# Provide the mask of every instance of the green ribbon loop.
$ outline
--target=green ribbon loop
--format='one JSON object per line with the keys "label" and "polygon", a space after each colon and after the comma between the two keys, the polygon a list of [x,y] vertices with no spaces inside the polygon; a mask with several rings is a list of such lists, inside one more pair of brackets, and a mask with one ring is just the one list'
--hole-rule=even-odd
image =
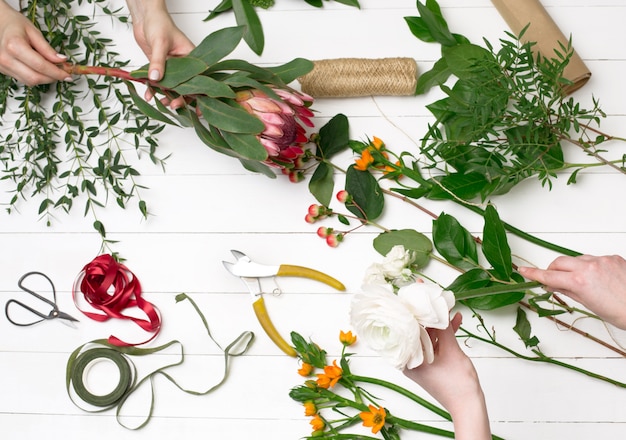
{"label": "green ribbon loop", "polygon": [[[204,316],[194,301],[185,294],[181,294],[176,296],[176,301],[188,300],[192,305],[200,317],[209,337],[220,349],[223,353],[224,361],[224,367],[221,379],[214,385],[203,391],[192,390],[184,388],[165,370],[184,363],[184,352],[182,344],[178,340],[173,340],[163,345],[150,348],[140,348],[133,346],[119,346],[111,344],[105,339],[93,340],[82,345],[72,352],[68,360],[66,371],[66,389],[70,398],[75,405],[85,411],[94,413],[116,408],[116,419],[121,426],[131,430],[137,430],[147,425],[152,416],[154,408],[154,378],[159,375],[164,377],[180,390],[188,394],[199,396],[208,394],[218,388],[226,381],[229,371],[230,357],[236,357],[245,354],[254,340],[254,333],[250,331],[245,331],[224,348],[214,339]],[[85,372],[92,363],[101,359],[105,359],[113,362],[119,370],[119,382],[113,391],[104,395],[96,395],[89,390],[85,383]],[[124,404],[133,393],[145,383],[150,383],[150,407],[148,413],[142,423],[134,427],[127,426],[121,420],[121,414]],[[135,366],[130,358],[132,356],[143,356],[156,353],[175,345],[179,347],[180,353],[178,360],[153,371],[138,381]],[[84,404],[77,403],[77,396]],[[85,403],[93,408],[84,408]]]}

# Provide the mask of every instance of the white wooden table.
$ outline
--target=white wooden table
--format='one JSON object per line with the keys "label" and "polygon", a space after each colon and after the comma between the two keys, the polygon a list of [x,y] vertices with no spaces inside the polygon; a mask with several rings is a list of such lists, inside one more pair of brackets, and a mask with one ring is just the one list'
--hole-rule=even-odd
{"label": "white wooden table", "polygon": [[[0,431],[3,439],[78,438],[298,439],[311,433],[302,407],[288,396],[289,389],[302,383],[295,360],[282,354],[259,327],[243,284],[224,270],[221,261],[231,259],[230,249],[238,249],[267,264],[288,263],[314,267],[344,281],[349,291],[341,294],[320,283],[291,279],[280,280],[284,295],[265,299],[278,330],[286,336],[292,330],[316,341],[334,358],[341,352],[336,335],[347,328],[350,296],[359,289],[366,267],[381,259],[370,244],[378,231],[368,230],[353,234],[335,250],[326,246],[303,219],[312,200],[305,183],[293,184],[282,177],[272,180],[245,172],[238,162],[217,154],[198,141],[190,130],[168,128],[160,138],[160,152],[172,154],[165,173],[147,163],[140,166],[151,217],[143,222],[139,212],[111,207],[100,215],[117,250],[142,283],[145,297],[161,309],[164,327],[155,344],[175,339],[182,341],[188,358],[171,373],[187,388],[203,390],[216,383],[223,365],[219,350],[210,342],[194,310],[186,303],[175,304],[174,297],[184,291],[200,305],[215,338],[224,346],[246,329],[257,335],[247,355],[232,360],[230,377],[222,388],[203,397],[184,394],[165,381],[157,378],[154,417],[144,429],[132,432],[117,425],[114,410],[99,414],[84,413],[67,398],[64,381],[67,356],[82,343],[115,334],[137,340],[145,335],[129,324],[92,322],[75,309],[69,292],[80,269],[97,255],[101,241],[79,208],[69,216],[59,214],[50,228],[38,219],[36,202],[20,205],[20,213],[0,213],[0,294],[3,299],[18,296],[17,279],[33,269],[47,273],[57,285],[60,308],[81,318],[76,330],[52,321],[19,329],[0,316]],[[474,361],[485,391],[494,433],[511,440],[566,438],[572,440],[623,438],[626,432],[626,390],[547,365],[528,363],[473,341],[465,348]],[[402,56],[415,58],[423,73],[438,56],[439,47],[420,42],[411,35],[402,17],[417,15],[414,0],[361,0],[361,11],[329,1],[322,10],[311,7],[300,0],[278,0],[272,10],[259,12],[265,29],[266,49],[261,58],[241,44],[232,56],[270,67],[300,57],[315,59],[346,57],[378,58]],[[576,185],[566,186],[567,175],[556,180],[551,192],[532,179],[496,201],[501,217],[524,230],[585,253],[598,254],[626,253],[625,176],[603,168],[581,173]],[[603,129],[612,134],[625,136],[626,0],[544,0],[545,7],[566,34],[573,33],[574,45],[593,73],[591,81],[574,96],[586,104],[597,96],[608,116]],[[435,99],[431,96],[324,99],[315,102],[317,128],[339,111],[350,117],[352,139],[380,136],[395,151],[412,150],[431,118],[424,106]],[[546,353],[626,382],[625,360],[608,350],[542,320],[535,327]],[[495,43],[507,27],[489,0],[440,1],[451,28],[478,43],[483,36]],[[168,3],[176,21],[195,43],[213,30],[235,24],[231,13],[208,23],[201,21],[218,2],[182,1]],[[388,379],[420,393],[420,389],[361,344],[354,347],[353,369],[359,374]],[[430,233],[430,219],[397,203],[389,203],[383,221],[390,227],[412,227]],[[423,409],[392,397],[385,404],[398,414],[447,429],[452,426]],[[103,24],[119,42],[120,53],[138,66],[146,62],[127,28],[117,24],[113,30]],[[432,211],[453,213],[475,234],[481,233],[481,219],[445,202],[424,202]],[[556,255],[511,238],[514,252],[543,267]],[[521,344],[506,331],[514,324],[510,309],[485,314],[512,344]],[[172,360],[164,354],[136,361],[141,372]],[[616,143],[608,145],[610,157],[619,157],[626,148]],[[572,146],[566,146],[566,157],[574,161],[585,157]],[[433,268],[433,277],[450,275]],[[0,181],[0,192],[8,191],[8,185]],[[430,438],[409,433],[405,438]],[[133,414],[139,417],[146,412],[139,408]],[[466,325],[473,325],[466,310]]]}

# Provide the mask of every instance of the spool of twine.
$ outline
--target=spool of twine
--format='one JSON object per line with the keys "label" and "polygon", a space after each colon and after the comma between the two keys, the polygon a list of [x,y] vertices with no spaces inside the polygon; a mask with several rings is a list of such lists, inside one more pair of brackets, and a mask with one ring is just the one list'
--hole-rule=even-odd
{"label": "spool of twine", "polygon": [[390,58],[374,59],[352,58],[339,58],[313,61],[314,67],[311,72],[299,78],[302,91],[316,98],[327,97],[394,96],[407,96],[415,94],[418,72],[416,60],[409,58]]}

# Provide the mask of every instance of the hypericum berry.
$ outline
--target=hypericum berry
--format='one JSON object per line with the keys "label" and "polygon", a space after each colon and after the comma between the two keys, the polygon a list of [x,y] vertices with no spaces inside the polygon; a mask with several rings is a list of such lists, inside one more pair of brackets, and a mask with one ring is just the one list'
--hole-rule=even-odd
{"label": "hypericum berry", "polygon": [[349,200],[350,202],[350,197],[349,193],[345,190],[340,190],[336,195],[337,200],[342,203],[347,203]]}
{"label": "hypericum berry", "polygon": [[317,229],[317,235],[321,238],[325,238],[333,232],[333,228],[325,227],[322,226]]}
{"label": "hypericum berry", "polygon": [[323,206],[315,204],[313,204],[309,206],[308,211],[309,214],[315,217],[317,217],[323,214]]}
{"label": "hypericum berry", "polygon": [[336,234],[332,233],[326,237],[326,241],[327,245],[334,248],[338,246],[339,244],[343,239],[343,234]]}
{"label": "hypericum berry", "polygon": [[310,214],[307,214],[305,217],[305,221],[308,223],[312,224],[316,222],[317,221],[317,217]]}

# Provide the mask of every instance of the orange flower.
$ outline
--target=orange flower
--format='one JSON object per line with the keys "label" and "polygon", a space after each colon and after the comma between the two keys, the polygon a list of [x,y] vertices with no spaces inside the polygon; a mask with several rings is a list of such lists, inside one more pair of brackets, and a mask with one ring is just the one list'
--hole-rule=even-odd
{"label": "orange flower", "polygon": [[312,401],[307,401],[303,403],[305,410],[305,416],[313,416],[317,413],[317,409],[314,402]]}
{"label": "orange flower", "polygon": [[300,369],[298,369],[298,374],[305,377],[311,375],[311,374],[313,370],[313,366],[310,364],[303,362]]}
{"label": "orange flower", "polygon": [[363,421],[363,425],[366,427],[372,427],[372,433],[376,434],[381,430],[385,423],[386,413],[385,409],[381,407],[376,408],[376,407],[370,404],[369,406],[369,411],[364,411],[360,413],[360,416]]}
{"label": "orange flower", "polygon": [[310,423],[314,432],[321,431],[325,428],[325,423],[319,414],[315,414],[312,419],[309,423]]}
{"label": "orange flower", "polygon": [[360,171],[366,171],[369,167],[374,161],[374,159],[368,147],[361,152],[361,156],[360,158],[355,160],[356,164],[354,168]]}
{"label": "orange flower", "polygon": [[372,146],[378,150],[382,150],[380,149],[384,147],[384,142],[379,138],[375,136],[373,136],[373,139],[370,144]]}
{"label": "orange flower", "polygon": [[343,372],[341,368],[336,365],[336,359],[332,365],[328,365],[324,367],[324,373],[317,374],[317,385],[322,388],[328,389],[333,387],[341,378]]}
{"label": "orange flower", "polygon": [[346,332],[342,331],[340,331],[339,339],[341,343],[345,346],[349,346],[355,343],[357,339],[356,335],[353,335],[351,331]]}

